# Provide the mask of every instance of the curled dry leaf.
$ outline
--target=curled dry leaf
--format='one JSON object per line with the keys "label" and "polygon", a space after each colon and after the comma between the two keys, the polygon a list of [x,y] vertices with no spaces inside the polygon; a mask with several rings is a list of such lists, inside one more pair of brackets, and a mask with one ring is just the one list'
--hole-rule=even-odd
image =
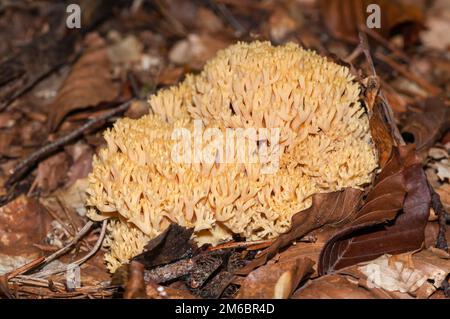
{"label": "curled dry leaf", "polygon": [[103,102],[109,102],[114,101],[117,97],[117,89],[116,85],[113,81],[110,72],[110,62],[108,58],[107,49],[104,40],[94,33],[86,38],[86,51],[73,66],[71,71],[63,83],[55,99],[48,108],[51,110],[48,124],[51,130],[56,130],[64,118],[72,111],[95,106]]}
{"label": "curled dry leaf", "polygon": [[287,246],[297,239],[305,235],[311,231],[320,227],[331,224],[338,225],[347,222],[353,218],[362,195],[362,191],[351,188],[347,188],[342,191],[327,193],[322,193],[313,195],[312,205],[310,208],[298,213],[293,216],[291,229],[287,232],[281,235],[266,249],[254,260],[245,267],[237,271],[241,274],[246,274],[253,269],[264,264],[267,260],[271,258],[281,249]]}
{"label": "curled dry leaf", "polygon": [[380,174],[373,188],[368,194],[364,204],[357,213],[357,217],[343,229],[329,239],[322,250],[318,268],[321,275],[356,263],[373,259],[386,253],[394,254],[419,249],[424,241],[424,230],[427,222],[431,200],[430,190],[424,173],[420,164],[411,147],[402,147],[395,151],[392,157]]}
{"label": "curled dry leaf", "polygon": [[347,1],[335,0],[319,0],[319,5],[323,20],[327,28],[332,35],[337,38],[355,43],[358,42],[358,29],[359,25],[366,25],[367,18],[373,11],[366,12],[369,5],[374,4],[379,6],[381,15],[381,28],[375,30],[388,38],[396,28],[409,24],[409,28],[404,30],[409,38],[413,38],[406,42],[415,42],[418,36],[417,32],[423,28],[424,20],[423,14],[419,8],[412,4],[406,5],[398,0],[351,0]]}
{"label": "curled dry leaf", "polygon": [[282,299],[289,298],[300,282],[303,279],[312,272],[313,261],[308,258],[297,258],[287,259],[275,263],[271,263],[261,267],[253,271],[246,277],[241,286],[238,297],[242,299],[266,299],[271,298]]}

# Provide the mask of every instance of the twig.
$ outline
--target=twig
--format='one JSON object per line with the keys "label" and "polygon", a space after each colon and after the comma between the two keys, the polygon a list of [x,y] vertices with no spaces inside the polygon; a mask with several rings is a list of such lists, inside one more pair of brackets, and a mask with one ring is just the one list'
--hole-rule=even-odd
{"label": "twig", "polygon": [[[33,276],[25,275],[20,275],[14,278],[11,278],[11,282],[29,285],[32,286],[44,288],[48,288],[50,284],[49,280],[42,278],[37,278]],[[64,284],[57,282],[53,282],[53,288],[64,290],[65,288]]]}
{"label": "twig", "polygon": [[[57,196],[55,196],[56,201],[63,212],[67,218],[71,227],[73,232],[76,232],[77,230],[81,225],[78,225],[76,224],[72,214],[68,211],[67,207],[62,203],[61,199]],[[72,235],[72,232],[71,233]]]}
{"label": "twig", "polygon": [[210,6],[217,10],[220,15],[235,29],[235,36],[240,37],[247,33],[247,31],[242,25],[234,16],[230,10],[223,4],[214,2],[215,1],[207,0],[210,5]]}
{"label": "twig", "polygon": [[[90,230],[94,222],[90,221],[85,224],[85,225],[77,234],[72,240],[69,244],[64,247],[51,255],[47,257],[42,257],[35,260],[9,273],[5,276],[8,281],[14,278],[39,266],[44,266],[54,260],[68,251]],[[69,268],[65,266],[59,268],[46,271],[41,271],[32,275],[26,276],[21,276],[21,280],[25,279],[29,281],[34,281],[34,283],[38,282],[42,283],[44,279],[41,278],[51,275],[59,273],[67,270]],[[100,234],[96,244],[92,250],[82,258],[72,264],[79,266],[88,259],[97,252],[103,240],[106,230],[107,220],[103,221],[101,234]],[[48,288],[48,280],[47,283]]]}
{"label": "twig", "polygon": [[83,226],[83,227],[76,235],[69,244],[57,251],[51,255],[45,258],[44,262],[43,260],[44,265],[49,263],[67,252],[83,237],[86,235],[91,228],[94,223],[95,222],[89,221]]}
{"label": "twig", "polygon": [[3,293],[7,298],[12,299],[16,297],[10,292],[8,285],[9,280],[10,280],[20,275],[41,264],[43,263],[44,257],[40,257],[36,259],[10,272],[0,276],[0,293]]}
{"label": "twig", "polygon": [[73,230],[70,229],[66,223],[62,221],[61,217],[54,211],[49,207],[45,206],[45,208],[51,217],[57,221],[64,229],[67,233],[68,234],[73,237],[75,235],[73,231]]}
{"label": "twig", "polygon": [[343,59],[345,62],[351,64],[353,60],[354,60],[358,57],[359,57],[362,52],[363,54],[362,50],[361,45],[359,45],[354,48],[354,49],[348,56]]}
{"label": "twig", "polygon": [[167,21],[173,27],[176,34],[180,36],[185,36],[187,33],[186,29],[182,23],[175,17],[174,17],[166,7],[167,7],[167,1],[165,0],[158,0],[154,2],[157,8]]}
{"label": "twig", "polygon": [[389,50],[397,57],[401,59],[405,62],[408,62],[409,60],[408,56],[402,51],[394,46],[382,36],[380,34],[369,28],[363,24],[363,25],[360,26],[362,31],[368,35],[380,44]]}
{"label": "twig", "polygon": [[253,10],[259,10],[263,9],[267,10],[272,8],[274,4],[270,1],[264,2],[266,1],[252,1],[232,0],[214,0],[215,3],[218,3],[231,6]]}
{"label": "twig", "polygon": [[211,247],[207,250],[212,251],[213,251],[225,249],[230,249],[249,248],[252,246],[257,246],[263,248],[270,246],[271,243],[272,245],[273,240],[260,240],[262,241],[244,242],[230,242],[219,245],[214,247]]}
{"label": "twig", "polygon": [[370,53],[370,49],[367,38],[366,34],[362,32],[359,32],[360,45],[362,50],[371,69],[373,77],[374,76],[376,76],[376,70],[374,66],[373,60]]}
{"label": "twig", "polygon": [[98,239],[96,243],[90,252],[80,259],[74,263],[78,265],[78,266],[82,264],[95,254],[100,248],[102,244],[106,234],[106,232],[108,220],[104,220],[102,223],[102,228]]}
{"label": "twig", "polygon": [[[398,145],[405,145],[405,142],[396,124],[395,125],[395,120],[393,112],[390,106],[388,101],[385,97],[381,90],[378,94],[382,101],[383,110],[388,122],[392,125],[390,125],[392,135]],[[376,76],[376,72],[367,39],[367,37],[364,33],[360,31],[359,34],[360,40],[360,44],[367,60],[372,69],[373,75]]]}
{"label": "twig", "polygon": [[[107,224],[107,220],[102,221],[102,229],[98,239],[92,250],[84,256],[78,260],[70,264],[74,265],[79,266],[82,264],[96,253],[101,246],[102,243],[106,233]],[[67,271],[70,267],[65,266],[54,269],[53,269],[45,271],[41,271],[35,274],[33,274],[33,277],[41,278],[56,274]],[[90,221],[85,225],[85,227],[90,223],[94,223]],[[52,255],[52,256],[56,255],[58,252]],[[77,236],[79,240],[82,236],[81,237]],[[67,246],[62,249],[69,247]]]}
{"label": "twig", "polygon": [[46,145],[34,152],[18,164],[5,184],[6,187],[11,187],[23,177],[26,172],[34,166],[41,160],[49,155],[61,147],[81,136],[85,132],[99,123],[111,117],[128,109],[132,101],[132,99],[99,116],[88,121],[80,127],[66,135]]}
{"label": "twig", "polygon": [[[93,286],[87,286],[74,289],[73,291],[67,292],[64,284],[60,282],[53,282],[47,279],[31,277],[33,276],[20,275],[10,281],[19,285],[19,292],[36,295],[40,298],[66,298],[89,297],[89,295],[93,295],[101,297],[110,296],[116,287],[102,284]],[[49,289],[54,293],[44,294],[39,290],[43,288],[45,289]]]}
{"label": "twig", "polygon": [[128,72],[127,75],[127,77],[130,83],[133,96],[134,97],[137,99],[142,100],[146,99],[145,98],[144,93],[143,95],[140,89],[139,90],[138,84],[136,78],[132,72]]}
{"label": "twig", "polygon": [[42,264],[45,259],[44,257],[40,257],[22,266],[7,274],[6,273],[6,278],[9,280],[30,270]]}
{"label": "twig", "polygon": [[426,92],[433,96],[439,95],[442,91],[441,89],[433,85],[427,81],[423,78],[411,72],[405,67],[397,63],[393,59],[378,52],[376,52],[375,55],[376,58],[381,61],[388,65],[404,77],[413,82],[414,82],[424,89]]}

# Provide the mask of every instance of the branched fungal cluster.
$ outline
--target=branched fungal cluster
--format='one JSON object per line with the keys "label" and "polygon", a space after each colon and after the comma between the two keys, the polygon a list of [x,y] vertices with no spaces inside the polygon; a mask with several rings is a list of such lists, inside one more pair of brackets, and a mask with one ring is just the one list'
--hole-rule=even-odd
{"label": "branched fungal cluster", "polygon": [[[218,243],[239,236],[248,240],[272,238],[290,229],[292,215],[310,207],[312,194],[335,191],[348,187],[359,187],[371,181],[372,174],[377,165],[377,155],[371,139],[367,114],[358,101],[360,89],[347,68],[333,63],[311,51],[305,50],[292,43],[276,47],[267,42],[239,43],[219,52],[216,57],[209,61],[199,75],[189,75],[180,85],[163,90],[150,97],[149,102],[153,113],[137,120],[121,119],[104,135],[108,145],[94,159],[93,171],[89,177],[88,202],[90,218],[97,220],[111,218],[107,243],[111,249],[106,258],[111,271],[140,252],[147,241],[160,233],[172,222],[194,228],[194,239],[199,243]],[[194,124],[196,120],[201,122],[204,128],[214,128],[224,133],[228,129],[264,128],[280,130],[276,144],[244,136],[248,160],[263,141],[269,156],[278,155],[277,170],[271,174],[261,173],[270,163],[266,161],[231,162],[173,161],[173,152],[178,143],[173,134],[177,129],[186,129],[195,139]],[[203,138],[200,146],[205,149],[211,138]],[[214,149],[211,156],[217,156]]]}

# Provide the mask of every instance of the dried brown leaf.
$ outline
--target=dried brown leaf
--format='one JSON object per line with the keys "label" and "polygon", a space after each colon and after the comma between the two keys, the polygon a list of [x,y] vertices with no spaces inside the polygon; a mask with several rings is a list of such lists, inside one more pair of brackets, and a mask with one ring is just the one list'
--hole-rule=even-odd
{"label": "dried brown leaf", "polygon": [[36,177],[30,190],[38,189],[46,193],[54,190],[65,182],[66,177],[69,166],[69,158],[65,152],[61,152],[53,155],[38,164]]}
{"label": "dried brown leaf", "polygon": [[393,298],[388,293],[384,293],[381,289],[375,290],[369,290],[359,285],[357,280],[349,276],[330,274],[308,282],[305,286],[299,289],[293,294],[292,299],[381,299],[379,298],[389,299]]}
{"label": "dried brown leaf", "polygon": [[357,299],[398,299],[429,298],[441,284],[450,270],[450,264],[447,256],[442,257],[441,250],[438,254],[430,250],[423,250],[417,253],[412,252],[396,255],[384,255],[374,260],[344,268],[333,274],[325,275],[310,281],[306,285],[295,292],[292,298],[323,298],[342,299],[346,298]]}
{"label": "dried brown leaf", "polygon": [[163,85],[173,85],[177,83],[180,79],[184,73],[184,68],[182,67],[166,67],[168,68],[164,68],[158,76],[157,83]]}
{"label": "dried brown leaf", "polygon": [[450,112],[448,107],[444,103],[443,99],[439,97],[426,99],[423,108],[423,112],[418,113],[414,112],[409,112],[403,122],[405,124],[401,130],[402,134],[406,140],[415,144],[418,152],[426,151],[435,144],[435,143],[450,126]]}
{"label": "dried brown leaf", "polygon": [[278,262],[265,265],[251,272],[245,279],[241,286],[238,297],[242,299],[266,299],[273,298],[282,299],[289,298],[300,282],[303,279],[312,272],[313,261],[308,258],[297,258],[287,259]]}
{"label": "dried brown leaf", "polygon": [[413,4],[406,5],[398,0],[351,0],[347,1],[335,0],[319,0],[319,7],[326,26],[330,33],[337,38],[355,43],[358,42],[358,31],[359,25],[366,25],[366,19],[372,12],[367,13],[367,7],[371,4],[375,4],[380,7],[381,17],[381,28],[375,30],[388,38],[396,28],[409,24],[410,28],[404,30],[407,36],[413,38],[407,42],[413,42],[417,39],[419,30],[423,28],[424,18],[420,9]]}
{"label": "dried brown leaf", "polygon": [[[311,260],[317,265],[321,250],[322,250],[324,243],[319,242],[313,243],[297,242],[285,250],[275,257],[279,262],[290,260],[297,258],[306,258]],[[316,269],[314,269],[314,273],[311,274],[311,277],[315,277],[318,275]]]}
{"label": "dried brown leaf", "polygon": [[424,231],[428,218],[431,199],[427,181],[424,173],[413,150],[409,147],[403,147],[396,151],[392,158],[380,174],[373,188],[368,194],[365,203],[357,213],[357,217],[342,230],[329,239],[321,253],[318,269],[320,274],[325,274],[356,263],[373,259],[386,253],[395,254],[420,248],[424,241]]}
{"label": "dried brown leaf", "polygon": [[110,72],[110,62],[108,58],[107,49],[104,40],[94,33],[86,38],[86,51],[79,59],[72,68],[70,73],[63,83],[55,99],[51,104],[49,108],[51,111],[48,124],[51,130],[56,130],[64,118],[71,112],[77,110],[95,106],[103,102],[110,102],[115,100],[118,96],[117,86],[113,81]]}
{"label": "dried brown leaf", "polygon": [[0,251],[5,254],[9,253],[14,256],[21,255],[33,254],[39,251],[32,244],[41,243],[47,232],[47,228],[49,220],[42,205],[35,199],[22,195],[4,206],[0,207]]}

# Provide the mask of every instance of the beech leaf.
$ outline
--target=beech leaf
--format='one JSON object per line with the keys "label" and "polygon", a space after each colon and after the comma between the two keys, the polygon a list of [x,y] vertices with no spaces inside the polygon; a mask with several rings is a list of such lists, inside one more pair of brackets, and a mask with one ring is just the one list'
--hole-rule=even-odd
{"label": "beech leaf", "polygon": [[239,292],[238,298],[245,299],[264,299],[275,298],[280,299],[289,298],[302,279],[312,271],[313,262],[308,258],[294,258],[288,260],[272,263],[259,268],[250,273],[245,279]]}
{"label": "beech leaf", "polygon": [[380,174],[372,190],[368,193],[366,202],[357,213],[357,217],[343,229],[330,238],[324,246],[320,256],[318,268],[319,274],[325,274],[344,267],[364,261],[371,260],[387,253],[394,254],[410,251],[420,248],[424,241],[424,232],[428,217],[431,199],[427,181],[418,159],[411,147],[403,147],[395,151],[392,158]]}
{"label": "beech leaf", "polygon": [[66,116],[73,111],[97,106],[101,103],[114,101],[118,96],[118,89],[112,78],[110,71],[110,61],[108,58],[106,45],[103,39],[93,33],[86,41],[87,46],[86,51],[73,66],[68,76],[63,83],[55,99],[52,103],[50,109],[55,110],[50,115],[48,124],[51,130],[56,130]]}

